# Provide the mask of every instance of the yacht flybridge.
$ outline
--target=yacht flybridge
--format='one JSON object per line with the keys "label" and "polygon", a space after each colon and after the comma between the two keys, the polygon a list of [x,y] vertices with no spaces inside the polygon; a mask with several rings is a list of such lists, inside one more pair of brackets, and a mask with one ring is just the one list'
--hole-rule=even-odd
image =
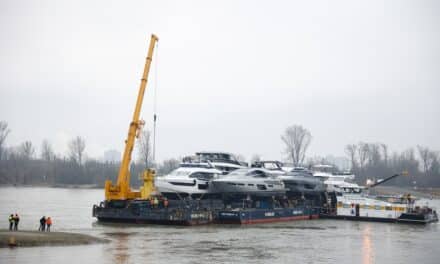
{"label": "yacht flybridge", "polygon": [[233,154],[225,152],[212,152],[204,151],[202,152],[198,152],[193,156],[189,156],[185,157],[180,165],[182,167],[213,167],[219,170],[224,174],[226,174],[237,169],[244,168],[248,167],[248,163],[240,162]]}

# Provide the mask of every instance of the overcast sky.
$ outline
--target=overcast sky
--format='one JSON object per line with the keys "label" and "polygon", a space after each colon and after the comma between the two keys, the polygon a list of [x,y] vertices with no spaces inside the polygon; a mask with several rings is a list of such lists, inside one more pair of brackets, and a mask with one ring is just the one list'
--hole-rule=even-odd
{"label": "overcast sky", "polygon": [[361,141],[387,143],[392,150],[401,150],[419,144],[440,150],[440,1],[434,1],[237,1],[31,1],[1,0],[0,8],[0,120],[7,121],[11,130],[7,146],[17,145],[29,139],[39,148],[43,139],[49,139],[57,153],[65,153],[68,141],[78,134],[86,139],[88,156],[99,157],[108,149],[122,150],[134,107],[151,33],[157,34],[160,39],[157,56],[153,58],[153,67],[142,113],[150,129],[153,113],[153,90],[157,79],[157,101],[158,117],[157,156],[159,160],[190,154],[200,150],[218,150],[241,154],[248,158],[257,153],[268,159],[281,159],[283,147],[280,136],[288,125],[301,124],[311,131],[313,138],[308,155],[344,155],[344,145]]}

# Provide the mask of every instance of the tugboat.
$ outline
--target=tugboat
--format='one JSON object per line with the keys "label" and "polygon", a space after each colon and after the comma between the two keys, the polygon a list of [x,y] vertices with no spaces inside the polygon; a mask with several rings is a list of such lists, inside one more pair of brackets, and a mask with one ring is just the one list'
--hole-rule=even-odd
{"label": "tugboat", "polygon": [[[416,199],[409,194],[398,196],[375,196],[359,192],[349,191],[345,188],[345,192],[333,192],[330,200],[328,206],[324,208],[320,216],[323,218],[342,219],[346,220],[365,221],[386,222],[405,223],[426,224],[438,221],[438,216],[435,210],[427,206],[415,206]],[[400,176],[400,174],[396,174],[378,183],[372,185],[365,189],[370,189],[394,178]]]}

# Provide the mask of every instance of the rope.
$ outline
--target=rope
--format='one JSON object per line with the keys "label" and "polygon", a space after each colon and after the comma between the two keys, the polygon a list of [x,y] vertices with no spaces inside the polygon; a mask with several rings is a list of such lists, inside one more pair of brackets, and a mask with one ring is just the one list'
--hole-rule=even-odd
{"label": "rope", "polygon": [[153,163],[155,163],[155,159],[156,141],[156,131],[157,111],[157,99],[158,79],[158,50],[159,46],[157,41],[156,43],[155,58],[155,82],[154,93],[153,110],[154,114],[153,119],[153,155],[152,160],[153,158]]}

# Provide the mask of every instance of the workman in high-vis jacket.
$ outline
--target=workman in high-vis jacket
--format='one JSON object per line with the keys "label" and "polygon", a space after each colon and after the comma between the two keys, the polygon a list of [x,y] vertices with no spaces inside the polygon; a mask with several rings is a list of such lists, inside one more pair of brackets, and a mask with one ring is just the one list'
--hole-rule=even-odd
{"label": "workman in high-vis jacket", "polygon": [[9,230],[12,231],[13,229],[14,221],[14,217],[12,213],[9,217]]}

